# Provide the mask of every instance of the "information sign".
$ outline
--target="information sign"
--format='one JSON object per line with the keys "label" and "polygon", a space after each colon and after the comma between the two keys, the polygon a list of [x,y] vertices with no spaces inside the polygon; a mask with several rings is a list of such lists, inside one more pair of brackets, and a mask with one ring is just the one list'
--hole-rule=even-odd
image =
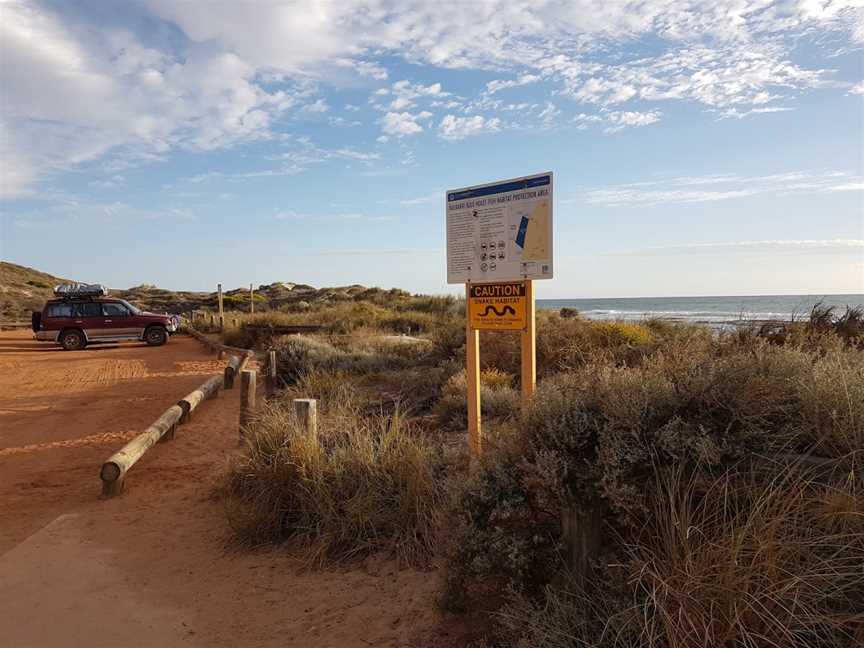
{"label": "information sign", "polygon": [[540,174],[453,190],[446,192],[447,283],[514,281],[528,279],[551,279],[553,275],[553,173],[548,172]]}

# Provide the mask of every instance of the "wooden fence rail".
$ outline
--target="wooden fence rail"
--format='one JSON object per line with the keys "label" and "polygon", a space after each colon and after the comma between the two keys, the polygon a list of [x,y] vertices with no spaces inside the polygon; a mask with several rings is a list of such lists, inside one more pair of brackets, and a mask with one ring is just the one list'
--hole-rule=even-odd
{"label": "wooden fence rail", "polygon": [[100,475],[103,485],[102,493],[106,496],[113,496],[122,492],[126,473],[144,454],[151,447],[166,436],[173,438],[174,430],[184,413],[182,408],[178,405],[174,405],[169,408],[149,427],[141,434],[136,437],[108,459],[101,467]]}
{"label": "wooden fence rail", "polygon": [[[211,377],[168,409],[151,425],[108,459],[101,467],[102,492],[104,496],[115,496],[123,491],[126,473],[149,449],[158,442],[174,438],[176,427],[189,421],[192,413],[203,401],[218,394],[219,389],[233,384],[234,376],[243,370],[254,353],[250,350],[219,345],[225,351],[233,354],[223,373]],[[190,328],[190,333],[197,338],[207,342],[213,342]]]}

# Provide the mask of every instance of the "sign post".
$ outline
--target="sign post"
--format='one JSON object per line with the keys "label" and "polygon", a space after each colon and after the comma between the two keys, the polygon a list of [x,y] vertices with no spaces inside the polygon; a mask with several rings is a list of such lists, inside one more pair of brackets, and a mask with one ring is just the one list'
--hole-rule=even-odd
{"label": "sign post", "polygon": [[553,275],[553,173],[540,174],[453,190],[446,193],[447,283],[466,283],[466,370],[469,448],[474,459],[482,453],[482,424],[480,394],[479,330],[520,331],[521,361],[521,393],[523,409],[530,401],[536,385],[536,327],[534,279],[551,279]]}
{"label": "sign post", "polygon": [[527,406],[534,392],[536,383],[536,330],[535,303],[533,281],[527,279],[524,283],[526,296],[525,298],[526,304],[525,326],[520,335],[521,357],[521,392],[523,409]]}
{"label": "sign post", "polygon": [[[482,451],[480,380],[480,373],[479,330],[472,328],[470,318],[466,318],[466,371],[468,426],[469,447],[472,457],[479,457]],[[471,284],[466,284],[466,300],[470,302]]]}

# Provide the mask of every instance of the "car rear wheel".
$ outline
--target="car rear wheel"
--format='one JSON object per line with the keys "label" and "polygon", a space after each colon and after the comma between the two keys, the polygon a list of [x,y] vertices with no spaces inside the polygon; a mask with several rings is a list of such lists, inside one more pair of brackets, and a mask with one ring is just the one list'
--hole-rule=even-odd
{"label": "car rear wheel", "polygon": [[146,343],[151,346],[160,346],[166,343],[168,337],[167,332],[163,327],[158,326],[154,326],[147,329],[145,332],[144,338]]}
{"label": "car rear wheel", "polygon": [[79,350],[83,349],[86,344],[86,340],[82,332],[77,330],[67,330],[62,333],[59,341],[63,348],[68,351]]}

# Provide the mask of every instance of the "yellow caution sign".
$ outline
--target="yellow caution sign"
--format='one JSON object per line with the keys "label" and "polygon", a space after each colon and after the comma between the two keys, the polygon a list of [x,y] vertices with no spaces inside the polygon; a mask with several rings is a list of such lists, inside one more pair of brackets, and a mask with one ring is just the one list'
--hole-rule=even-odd
{"label": "yellow caution sign", "polygon": [[503,282],[484,284],[469,284],[468,311],[471,329],[498,330],[523,330],[526,326],[526,290],[524,282]]}

